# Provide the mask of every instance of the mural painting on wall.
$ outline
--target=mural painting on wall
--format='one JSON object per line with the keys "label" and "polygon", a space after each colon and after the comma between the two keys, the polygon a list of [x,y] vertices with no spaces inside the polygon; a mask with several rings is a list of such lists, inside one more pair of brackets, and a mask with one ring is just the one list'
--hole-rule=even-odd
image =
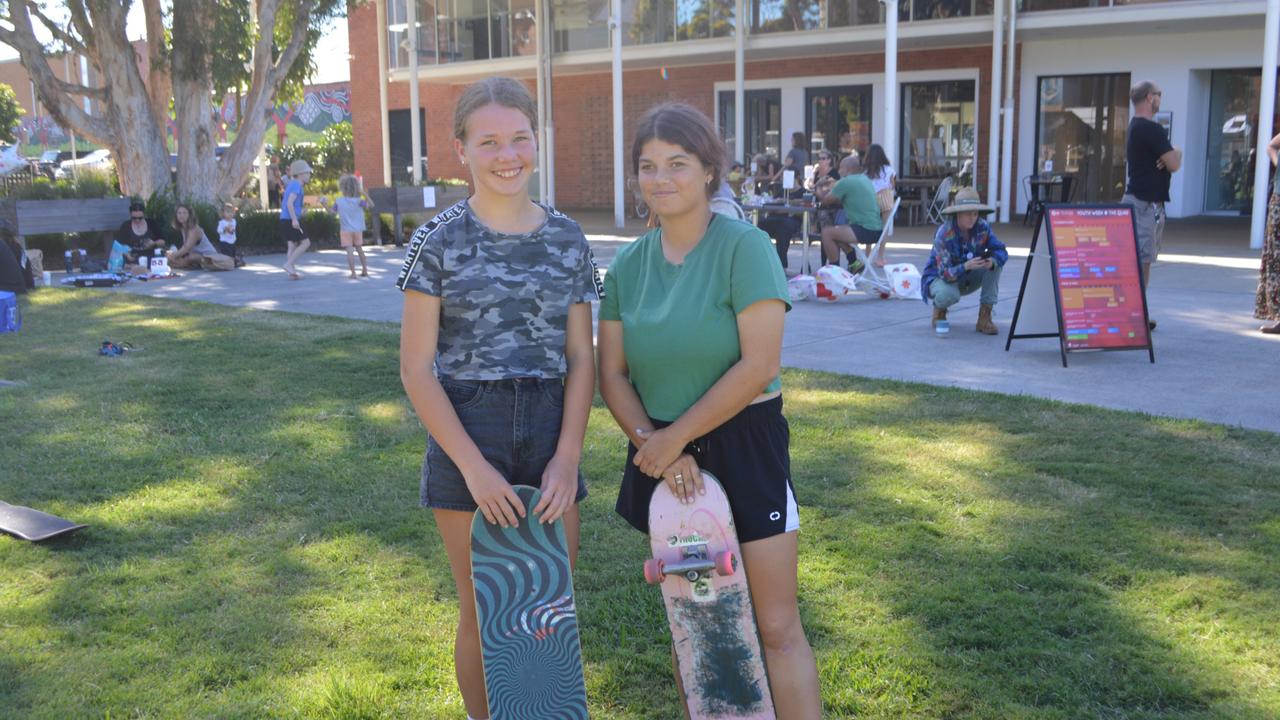
{"label": "mural painting on wall", "polygon": [[[306,90],[302,102],[277,105],[272,114],[276,132],[276,147],[287,143],[289,127],[297,127],[313,133],[320,133],[331,125],[351,120],[349,85],[345,83]],[[70,142],[70,136],[48,116],[34,117],[27,115],[22,118],[18,129],[20,141],[29,154],[44,148],[56,148]],[[230,142],[229,131],[234,130],[238,116],[235,97],[229,94],[216,110],[221,121],[217,126],[219,144]],[[170,139],[176,135],[176,123],[171,117],[167,124]]]}

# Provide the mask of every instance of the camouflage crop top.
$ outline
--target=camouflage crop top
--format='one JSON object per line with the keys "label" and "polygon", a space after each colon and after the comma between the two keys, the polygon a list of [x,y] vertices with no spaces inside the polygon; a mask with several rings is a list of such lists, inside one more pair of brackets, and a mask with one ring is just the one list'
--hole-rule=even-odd
{"label": "camouflage crop top", "polygon": [[513,235],[497,232],[482,224],[464,200],[440,213],[414,233],[396,284],[399,289],[416,291],[441,298],[441,312],[435,368],[437,376],[456,379],[489,380],[522,377],[557,378],[566,374],[565,347],[569,305],[597,300],[604,294],[587,240],[577,222],[545,205],[546,222],[532,233]]}

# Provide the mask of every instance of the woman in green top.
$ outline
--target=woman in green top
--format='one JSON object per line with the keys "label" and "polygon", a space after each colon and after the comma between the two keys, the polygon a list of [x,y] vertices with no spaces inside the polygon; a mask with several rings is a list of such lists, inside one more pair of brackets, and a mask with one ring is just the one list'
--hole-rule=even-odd
{"label": "woman in green top", "polygon": [[782,412],[779,374],[784,315],[789,306],[785,279],[766,234],[747,223],[713,214],[708,201],[720,184],[727,153],[708,118],[691,106],[672,102],[652,108],[640,121],[631,154],[644,198],[659,226],[619,252],[609,269],[599,313],[599,378],[604,401],[631,442],[616,510],[636,528],[647,533],[649,497],[660,481],[686,502],[697,502],[703,466],[723,482],[733,513],[764,647],[771,688],[779,718],[820,718],[821,704],[815,659],[803,631],[797,607],[797,509],[790,477],[787,424]]}

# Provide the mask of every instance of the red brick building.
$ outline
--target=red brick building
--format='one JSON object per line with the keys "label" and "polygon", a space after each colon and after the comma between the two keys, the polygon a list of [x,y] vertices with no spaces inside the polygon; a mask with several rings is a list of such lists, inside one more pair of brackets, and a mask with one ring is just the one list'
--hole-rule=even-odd
{"label": "red brick building", "polygon": [[[899,0],[897,75],[893,88],[886,85],[884,7],[875,0],[742,0],[748,19],[744,48],[745,131],[739,160],[760,151],[785,154],[793,131],[804,132],[812,151],[822,146],[849,152],[896,135],[890,155],[900,176],[959,175],[988,195],[992,134],[993,46],[997,26],[1007,38],[1013,13],[1014,63],[1001,51],[996,72],[1012,75],[1014,104],[1008,182],[1015,212],[1027,202],[1027,177],[1044,172],[1073,176],[1075,201],[1118,201],[1124,182],[1124,137],[1130,111],[1126,93],[1133,82],[1149,78],[1162,85],[1174,145],[1187,149],[1187,167],[1175,177],[1170,214],[1237,213],[1252,205],[1246,168],[1232,161],[1256,144],[1265,2],[1249,0],[1017,0]],[[466,177],[450,146],[455,98],[470,80],[495,73],[521,77],[535,88],[537,32],[549,35],[554,139],[555,201],[566,208],[612,207],[614,177],[608,3],[601,0],[480,0],[465,14],[449,2],[417,1],[419,86],[428,174],[432,177]],[[704,110],[734,140],[734,3],[729,0],[625,0],[622,11],[624,136],[643,110],[662,100],[682,99]],[[406,0],[379,0],[353,8],[348,17],[356,165],[371,185],[381,184],[384,151],[393,156],[392,179],[405,183],[408,172],[408,68]],[[384,137],[380,112],[380,62],[386,62],[388,137]],[[549,6],[554,28],[530,28],[539,9]],[[892,122],[883,110],[890,92],[898,104]],[[379,34],[385,35],[385,57],[379,57]]]}

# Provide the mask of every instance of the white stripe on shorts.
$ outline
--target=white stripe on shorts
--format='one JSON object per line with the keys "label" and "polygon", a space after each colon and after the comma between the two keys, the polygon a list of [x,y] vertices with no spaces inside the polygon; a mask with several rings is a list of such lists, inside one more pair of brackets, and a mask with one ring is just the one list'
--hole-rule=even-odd
{"label": "white stripe on shorts", "polygon": [[788,482],[786,486],[786,523],[784,528],[784,532],[792,532],[798,530],[800,523],[798,508],[791,489],[791,484]]}

